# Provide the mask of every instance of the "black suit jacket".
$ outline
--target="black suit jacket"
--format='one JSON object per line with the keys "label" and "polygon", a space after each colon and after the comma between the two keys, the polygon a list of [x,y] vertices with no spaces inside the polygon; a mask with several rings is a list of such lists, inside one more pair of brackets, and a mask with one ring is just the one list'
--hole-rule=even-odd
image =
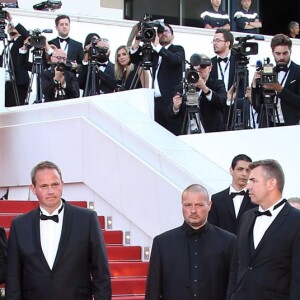
{"label": "black suit jacket", "polygon": [[251,253],[251,237],[255,220],[255,211],[257,208],[247,211],[242,217],[240,227],[238,234],[238,246],[237,250],[239,263],[236,282],[231,299],[232,300],[265,300],[269,299],[286,300],[293,300],[300,299],[300,290],[299,286],[300,270],[300,211],[292,207],[287,202],[265,233],[252,256]]}
{"label": "black suit jacket", "polygon": [[[82,43],[76,41],[70,38],[69,37],[68,47],[67,60],[70,61],[75,61],[79,64],[81,64],[83,59],[83,48]],[[57,38],[53,39],[49,41],[49,44],[54,44],[56,47],[60,49],[60,44],[58,36]]]}
{"label": "black suit jacket", "polygon": [[[281,105],[283,117],[284,117],[285,125],[298,125],[300,120],[300,66],[291,61],[290,69],[289,73],[282,91],[277,95],[281,100]],[[253,89],[252,96],[253,105],[258,112],[260,112],[261,106],[261,99],[258,99],[258,97],[261,97],[262,93],[261,89]]]}
{"label": "black suit jacket", "polygon": [[[219,80],[212,80],[210,77],[206,83],[207,87],[212,90],[212,95],[211,100],[208,100],[202,92],[199,98],[199,112],[201,121],[204,128],[205,132],[214,132],[223,131],[224,127],[223,112],[226,105],[227,94],[226,93],[223,81]],[[184,101],[179,110],[180,113],[174,114],[173,107],[173,103],[170,104],[168,110],[171,118],[180,118],[183,124],[185,117],[187,110],[188,109]],[[179,132],[176,134],[186,134],[186,130],[185,132]]]}
{"label": "black suit jacket", "polygon": [[228,188],[218,193],[213,194],[211,198],[212,204],[208,217],[209,222],[223,229],[236,234],[238,229],[238,225],[240,221],[242,214],[248,210],[258,206],[253,204],[250,199],[248,192],[244,197],[237,217],[235,214],[234,206],[232,196],[229,195],[229,188]]}
{"label": "black suit jacket", "polygon": [[71,205],[65,202],[62,230],[60,241],[57,253],[52,270],[49,267],[42,250],[40,238],[40,210],[36,209],[13,220],[10,231],[8,246],[8,262],[6,286],[6,299],[39,300],[64,300],[68,299],[85,300],[96,300],[111,299],[111,289],[110,276],[104,241],[96,212]]}
{"label": "black suit jacket", "polygon": [[[51,70],[46,70],[42,72],[41,76],[41,80],[42,92],[45,98],[45,102],[54,101],[59,100],[55,98],[56,88],[56,84],[53,79],[53,74]],[[79,98],[80,94],[79,89],[78,79],[76,77],[73,73],[69,71],[65,71],[64,73],[66,85],[66,89],[64,89],[64,93],[65,93],[64,99],[66,99]]]}
{"label": "black suit jacket", "polygon": [[[181,82],[182,78],[183,67],[185,62],[185,52],[182,46],[176,45],[171,44],[168,49],[162,48],[159,53],[152,51],[152,71],[153,79],[155,79],[156,73],[158,68],[158,72],[157,76],[162,98],[171,102],[174,95],[175,87]],[[140,63],[142,60],[142,47],[139,47],[138,51],[133,54],[129,54],[133,63]],[[159,67],[158,63],[160,55],[162,59]]]}
{"label": "black suit jacket", "polygon": [[[114,75],[114,64],[109,61],[108,62],[104,72],[99,69],[96,65],[96,88],[99,95],[100,91],[105,94],[114,92],[114,91],[117,86],[117,82]],[[88,64],[90,65],[82,65],[78,78],[80,89],[83,89],[83,95],[85,95],[86,84],[87,84],[87,88],[88,90],[86,96],[94,95],[92,93],[92,80],[93,82],[92,72],[93,68],[91,63]],[[87,83],[88,80],[88,85]]]}
{"label": "black suit jacket", "polygon": [[[188,233],[184,230],[184,226],[189,226],[185,224],[182,226],[166,232],[154,238],[151,254],[145,300],[156,300],[160,299],[167,300],[188,300],[193,299],[191,277],[191,267],[189,258]],[[226,294],[228,282],[230,265],[236,239],[234,235],[219,228],[212,225],[208,224],[208,231],[199,237],[203,240],[201,244],[201,251],[199,251],[199,268],[201,273],[198,291],[201,299],[214,300],[222,300],[226,298]]]}
{"label": "black suit jacket", "polygon": [[6,278],[6,272],[7,254],[7,240],[6,233],[3,227],[0,226],[0,284],[4,283]]}

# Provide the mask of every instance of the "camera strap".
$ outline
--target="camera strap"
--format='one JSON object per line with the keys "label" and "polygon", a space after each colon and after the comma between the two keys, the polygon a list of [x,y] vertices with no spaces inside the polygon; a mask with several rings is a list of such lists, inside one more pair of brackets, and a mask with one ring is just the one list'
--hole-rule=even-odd
{"label": "camera strap", "polygon": [[224,72],[223,71],[222,66],[221,68],[221,63],[219,62],[217,62],[218,66],[222,79],[222,80],[226,86],[225,81],[225,75],[229,65],[229,60],[228,60],[225,65]]}

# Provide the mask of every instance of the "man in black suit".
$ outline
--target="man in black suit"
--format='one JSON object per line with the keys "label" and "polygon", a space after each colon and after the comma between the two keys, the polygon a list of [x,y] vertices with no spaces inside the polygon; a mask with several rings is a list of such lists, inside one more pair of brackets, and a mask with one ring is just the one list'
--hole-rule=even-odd
{"label": "man in black suit", "polygon": [[6,273],[7,255],[7,240],[6,233],[3,227],[1,225],[0,228],[0,284],[3,284],[5,281],[6,277]]}
{"label": "man in black suit", "polygon": [[[19,50],[23,45],[24,40],[29,36],[28,32],[21,24],[14,20],[9,12],[6,12],[6,18],[9,23],[7,26],[7,31],[10,38],[5,50],[1,57],[1,65],[7,68],[15,75],[15,84],[16,90],[18,97],[15,96],[14,85],[12,81],[6,80],[5,85],[5,106],[8,107],[16,106],[20,105],[24,105],[27,95],[29,83],[30,82],[28,72],[24,67],[20,66],[18,58],[19,56]],[[7,67],[9,64],[10,68]]]}
{"label": "man in black suit", "polygon": [[67,57],[66,53],[61,49],[55,49],[53,53],[50,58],[51,62],[51,65],[49,69],[42,71],[41,76],[41,87],[45,102],[77,98],[80,96],[78,80],[74,74],[69,70],[68,70],[66,65]]}
{"label": "man in black suit", "polygon": [[251,202],[249,195],[246,188],[250,172],[249,165],[252,161],[250,157],[244,154],[239,154],[233,158],[230,169],[230,173],[232,177],[232,182],[229,188],[217,193],[212,195],[211,199],[212,203],[212,207],[209,213],[208,217],[208,221],[213,224],[223,229],[236,234],[237,232],[239,222],[241,217],[244,212],[257,206]]}
{"label": "man in black suit", "polygon": [[[295,125],[300,124],[300,66],[291,60],[292,42],[290,38],[283,34],[276,34],[271,41],[271,47],[276,66],[275,70],[277,74],[278,78],[277,82],[270,84],[257,84],[259,78],[261,81],[261,71],[255,72],[252,84],[252,103],[256,110],[261,114],[263,110],[267,111],[270,121],[268,122],[266,118],[260,118],[260,127]],[[275,115],[275,121],[273,117],[273,111],[278,114],[278,119]],[[268,94],[274,94],[270,102]],[[270,110],[270,106],[266,105],[274,103],[274,105]]]}
{"label": "man in black suit", "polygon": [[110,51],[110,45],[108,39],[99,38],[93,34],[89,34],[86,39],[84,51],[84,56],[82,64],[82,68],[79,74],[79,78],[78,78],[80,87],[83,91],[83,96],[90,96],[110,93],[114,92],[117,86],[117,82],[115,78],[114,64],[109,61]]}
{"label": "man in black suit", "polygon": [[98,300],[111,299],[111,288],[110,275],[104,241],[97,215],[95,211],[71,205],[61,198],[63,190],[63,183],[60,169],[53,162],[45,161],[35,166],[31,173],[32,191],[37,197],[40,204],[38,208],[13,220],[10,230],[8,245],[8,255],[6,287],[6,299],[55,300],[77,299],[86,300]]}
{"label": "man in black suit", "polygon": [[83,58],[83,48],[82,43],[79,42],[74,40],[69,37],[70,27],[70,17],[66,15],[59,15],[55,20],[56,29],[58,33],[58,37],[50,41],[49,40],[49,44],[53,44],[59,49],[60,49],[64,50],[67,54],[67,61],[71,63],[72,64],[72,68],[75,72],[78,68],[78,64],[79,66],[82,62]]}
{"label": "man in black suit", "polygon": [[300,211],[295,208],[290,206],[282,196],[282,192],[284,187],[284,173],[279,163],[274,160],[268,159],[254,162],[249,165],[251,171],[247,187],[252,202],[260,206],[246,212],[242,217],[238,234],[238,242],[237,249],[238,259],[237,274],[233,274],[232,282],[234,282],[232,290],[231,300],[264,300],[268,299],[287,300],[292,300],[300,299],[299,279],[300,273]]}
{"label": "man in black suit", "polygon": [[[130,52],[131,59],[133,63],[145,63],[146,53],[148,54],[150,45],[151,56],[147,61],[147,64],[150,60],[152,68],[152,74],[155,100],[154,98],[154,117],[155,121],[168,130],[175,134],[179,134],[181,123],[177,120],[170,120],[168,113],[168,106],[172,103],[172,99],[175,94],[175,87],[181,83],[185,62],[185,52],[182,46],[172,44],[174,37],[173,28],[166,23],[164,28],[156,31],[155,38],[142,46],[140,46],[141,40],[139,36],[135,40]],[[148,44],[148,48],[144,47]]]}
{"label": "man in black suit", "polygon": [[[233,48],[234,42],[234,37],[231,32],[223,28],[218,28],[215,32],[213,40],[213,48],[216,55],[212,59],[212,69],[211,76],[214,81],[218,79],[224,81],[226,91],[230,91],[226,107],[224,110],[224,121],[226,130],[243,129],[247,128],[254,123],[253,118],[253,114],[250,103],[245,97],[247,85],[249,81],[247,68],[246,68],[241,59],[241,55]],[[233,93],[235,97],[230,97]],[[233,101],[237,98],[237,102]]]}
{"label": "man in black suit", "polygon": [[[181,128],[181,132],[177,134],[213,132],[224,131],[223,110],[226,105],[226,100],[227,96],[224,85],[223,80],[211,80],[210,75],[212,68],[211,61],[208,56],[201,54],[193,54],[190,60],[195,72],[198,72],[198,81],[192,85],[196,86],[197,91],[193,93],[198,100],[196,106],[189,103],[189,96],[185,95],[187,101],[183,102],[183,96],[179,93],[173,97],[173,102],[171,106],[169,106],[169,111],[172,118],[180,120]],[[185,94],[189,94],[188,88]],[[196,113],[192,112],[196,109]]]}
{"label": "man in black suit", "polygon": [[184,219],[183,225],[155,237],[153,243],[150,260],[145,299],[148,300],[160,299],[167,300],[187,300],[194,299],[225,300],[227,291],[231,260],[236,241],[236,236],[217,227],[207,222],[207,217],[211,204],[207,190],[202,185],[194,184],[185,189],[182,194],[182,208]]}

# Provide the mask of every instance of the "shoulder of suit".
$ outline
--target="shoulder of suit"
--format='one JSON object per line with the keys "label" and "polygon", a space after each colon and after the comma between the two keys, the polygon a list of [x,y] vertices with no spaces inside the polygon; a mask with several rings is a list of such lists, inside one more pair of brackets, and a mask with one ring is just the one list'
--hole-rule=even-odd
{"label": "shoulder of suit", "polygon": [[160,234],[155,237],[156,240],[168,240],[168,239],[173,237],[175,236],[179,236],[184,235],[184,232],[181,227],[182,227],[181,225],[180,227],[174,228],[165,232],[164,232]]}
{"label": "shoulder of suit", "polygon": [[220,199],[221,197],[224,198],[226,196],[230,197],[229,196],[229,188],[226,189],[212,195],[211,199],[212,197],[212,201],[214,197],[214,200]]}
{"label": "shoulder of suit", "polygon": [[217,233],[220,238],[224,237],[223,238],[231,240],[235,240],[236,239],[236,235],[217,226],[212,224],[210,224],[210,231],[213,233]]}

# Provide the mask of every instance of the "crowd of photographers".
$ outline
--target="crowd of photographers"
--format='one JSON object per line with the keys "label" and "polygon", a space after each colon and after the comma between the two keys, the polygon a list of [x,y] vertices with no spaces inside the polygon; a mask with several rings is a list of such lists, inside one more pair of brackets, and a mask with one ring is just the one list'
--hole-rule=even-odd
{"label": "crowd of photographers", "polygon": [[[7,30],[9,39],[2,56],[2,65],[7,71],[5,106],[12,106],[29,104],[33,75],[37,78],[37,90],[35,103],[54,101],[103,94],[144,87],[149,88],[150,76],[154,93],[154,110],[155,121],[176,135],[274,126],[293,125],[299,124],[300,114],[300,67],[290,60],[292,41],[286,36],[280,33],[272,38],[271,46],[276,66],[272,66],[269,62],[258,62],[254,77],[250,85],[247,65],[249,60],[248,55],[257,54],[259,44],[247,41],[255,36],[249,36],[237,38],[238,43],[234,43],[234,37],[230,31],[224,28],[217,28],[212,41],[215,56],[211,58],[204,54],[196,53],[186,61],[184,47],[173,44],[174,35],[173,28],[159,20],[154,20],[148,15],[134,27],[127,44],[117,47],[114,64],[110,60],[110,42],[96,33],[88,34],[83,45],[69,37],[70,27],[70,18],[65,15],[58,16],[55,21],[58,37],[49,41],[39,31],[29,32],[6,11],[5,18],[8,22]],[[33,56],[31,60],[30,52]]]}

